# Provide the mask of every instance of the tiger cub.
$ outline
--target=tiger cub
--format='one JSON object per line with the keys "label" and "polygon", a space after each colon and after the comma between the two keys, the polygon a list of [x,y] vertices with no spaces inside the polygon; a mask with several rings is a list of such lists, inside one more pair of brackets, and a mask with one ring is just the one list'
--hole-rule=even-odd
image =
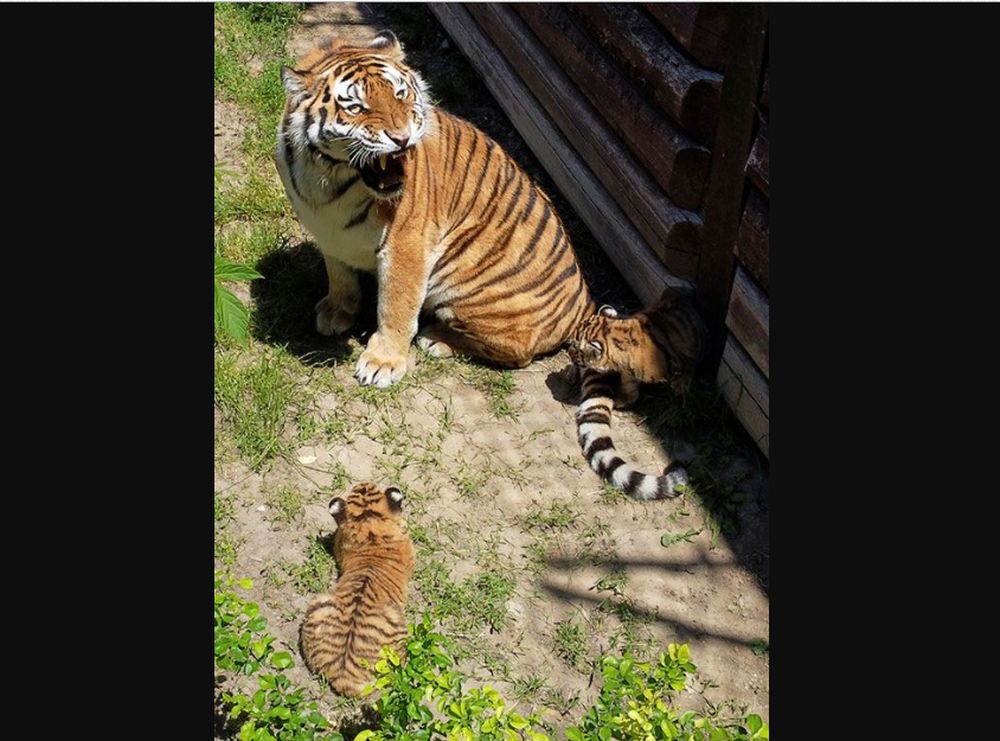
{"label": "tiger cub", "polygon": [[361,483],[354,486],[346,498],[335,497],[328,507],[337,524],[333,548],[339,574],[334,590],[314,599],[307,609],[300,633],[302,653],[310,670],[325,677],[334,691],[349,696],[359,696],[372,677],[372,669],[383,645],[397,645],[407,634],[404,612],[408,581],[414,568],[414,548],[404,529],[401,514],[403,495],[395,486],[381,490],[372,483]]}
{"label": "tiger cub", "polygon": [[366,45],[330,40],[282,72],[288,101],[277,133],[276,164],[293,207],[325,258],[329,291],[317,306],[317,329],[325,335],[344,332],[359,311],[358,270],[378,274],[377,328],[357,362],[355,375],[362,385],[389,386],[407,373],[409,346],[416,336],[421,313],[432,320],[416,340],[431,355],[469,354],[505,367],[526,367],[536,356],[560,349],[583,319],[597,309],[583,278],[567,234],[548,197],[495,141],[471,124],[434,106],[425,81],[407,64],[397,37],[383,30]]}
{"label": "tiger cub", "polygon": [[660,477],[641,473],[623,461],[615,449],[610,434],[611,409],[615,406],[624,407],[634,402],[638,396],[640,382],[667,383],[678,392],[687,391],[694,370],[708,348],[708,330],[689,297],[669,287],[655,304],[631,316],[620,316],[611,306],[604,306],[580,325],[568,347],[571,360],[583,369],[581,381],[581,402],[577,411],[578,437],[583,453],[592,469],[606,481],[633,498],[644,500],[674,498],[688,485],[687,471],[680,463],[672,462]]}

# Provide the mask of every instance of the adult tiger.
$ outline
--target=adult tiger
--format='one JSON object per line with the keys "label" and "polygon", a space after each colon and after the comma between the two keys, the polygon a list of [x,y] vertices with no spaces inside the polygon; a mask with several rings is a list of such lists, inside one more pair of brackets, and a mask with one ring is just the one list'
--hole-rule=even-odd
{"label": "adult tiger", "polygon": [[325,258],[330,291],[317,305],[317,330],[325,334],[343,333],[353,322],[360,302],[356,270],[378,273],[378,326],[358,362],[355,374],[363,385],[386,387],[406,374],[408,347],[415,336],[421,311],[437,320],[418,337],[419,344],[435,356],[464,352],[506,367],[525,367],[534,357],[558,349],[596,309],[564,229],[549,199],[495,142],[471,124],[431,105],[426,84],[404,61],[403,50],[392,32],[382,31],[365,47],[338,41],[328,42],[282,73],[288,100],[278,133],[276,163],[292,204]]}

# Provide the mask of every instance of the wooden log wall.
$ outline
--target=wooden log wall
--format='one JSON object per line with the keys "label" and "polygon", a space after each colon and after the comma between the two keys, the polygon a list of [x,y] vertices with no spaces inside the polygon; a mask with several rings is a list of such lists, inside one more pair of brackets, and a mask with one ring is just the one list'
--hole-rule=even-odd
{"label": "wooden log wall", "polygon": [[[747,49],[757,49],[752,69],[762,69],[761,44],[749,44],[738,6],[706,3],[432,3],[428,6],[481,76],[489,90],[642,302],[655,302],[666,285],[689,285],[713,300],[721,349],[717,378],[725,398],[767,455],[768,299],[768,173],[766,72],[753,82],[756,92],[742,103],[735,85],[725,100],[726,64],[745,64]],[[756,109],[752,135],[733,122],[732,112],[742,106],[744,123],[751,105]],[[731,152],[741,164],[737,181]],[[740,86],[747,88],[747,74],[741,74]]]}

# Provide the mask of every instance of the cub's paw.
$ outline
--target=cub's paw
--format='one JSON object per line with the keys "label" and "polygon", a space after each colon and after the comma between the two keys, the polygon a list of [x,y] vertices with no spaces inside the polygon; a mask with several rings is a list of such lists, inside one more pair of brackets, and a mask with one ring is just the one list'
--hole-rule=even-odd
{"label": "cub's paw", "polygon": [[315,305],[316,317],[316,328],[319,333],[325,336],[330,336],[342,334],[350,328],[354,322],[357,310],[345,306],[341,303],[326,296]]}
{"label": "cub's paw", "polygon": [[422,335],[418,335],[417,340],[417,345],[429,355],[436,358],[445,358],[454,356],[455,353],[451,347],[443,341]]}
{"label": "cub's paw", "polygon": [[407,368],[407,353],[400,353],[381,340],[377,332],[370,338],[366,349],[361,355],[354,375],[363,386],[374,385],[379,388],[386,388],[399,380],[405,375]]}

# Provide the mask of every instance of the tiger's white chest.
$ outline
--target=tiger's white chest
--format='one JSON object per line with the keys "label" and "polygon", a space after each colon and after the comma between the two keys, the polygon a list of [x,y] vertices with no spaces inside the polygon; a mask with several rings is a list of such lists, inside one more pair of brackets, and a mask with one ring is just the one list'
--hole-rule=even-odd
{"label": "tiger's white chest", "polygon": [[357,171],[347,166],[317,166],[300,156],[294,158],[290,167],[284,151],[280,133],[275,161],[287,195],[299,219],[314,238],[317,248],[325,255],[339,260],[353,268],[374,273],[377,267],[376,252],[383,230],[372,195],[360,180]]}

